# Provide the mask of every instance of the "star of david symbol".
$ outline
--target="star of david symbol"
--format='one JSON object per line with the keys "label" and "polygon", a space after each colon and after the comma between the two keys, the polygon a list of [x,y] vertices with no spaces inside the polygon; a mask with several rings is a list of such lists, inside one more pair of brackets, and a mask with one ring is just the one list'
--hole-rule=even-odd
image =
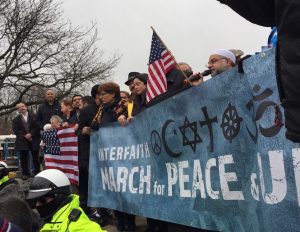
{"label": "star of david symbol", "polygon": [[[189,145],[192,149],[195,154],[197,144],[202,142],[202,140],[197,131],[197,122],[191,122],[191,124],[186,116],[185,119],[185,120],[183,125],[179,127],[181,133],[183,137],[183,146],[185,146]],[[194,138],[190,140],[187,135],[188,130],[189,131],[192,131],[193,135]]]}

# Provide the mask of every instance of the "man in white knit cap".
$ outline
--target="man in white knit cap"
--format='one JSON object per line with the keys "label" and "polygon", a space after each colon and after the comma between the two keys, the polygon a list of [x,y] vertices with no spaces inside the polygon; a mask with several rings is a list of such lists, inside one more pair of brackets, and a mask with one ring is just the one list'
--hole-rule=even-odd
{"label": "man in white knit cap", "polygon": [[221,73],[230,69],[235,66],[236,60],[234,53],[228,50],[222,49],[218,50],[217,50],[211,53],[207,66],[211,71],[211,76],[213,77]]}

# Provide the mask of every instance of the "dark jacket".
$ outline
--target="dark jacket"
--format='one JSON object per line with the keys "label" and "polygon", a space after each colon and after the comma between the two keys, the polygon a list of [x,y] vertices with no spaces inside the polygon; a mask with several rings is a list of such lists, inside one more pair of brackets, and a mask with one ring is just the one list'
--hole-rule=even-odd
{"label": "dark jacket", "polygon": [[300,90],[300,38],[300,1],[296,0],[219,0],[220,2],[229,6],[243,17],[252,22],[264,26],[276,26],[278,29],[278,38],[276,62],[277,62],[277,78],[281,100],[285,109],[285,125],[287,129],[286,137],[294,142],[300,142]]}
{"label": "dark jacket", "polygon": [[[37,124],[36,119],[36,115],[34,114],[30,111],[28,111],[27,128],[26,128],[21,114],[14,118],[12,122],[12,127],[13,131],[16,136],[15,149],[18,150],[30,150],[30,146],[31,144],[33,150],[37,150],[39,149],[40,139],[40,130]],[[27,140],[24,136],[28,133],[31,133],[32,137],[32,141]]]}
{"label": "dark jacket", "polygon": [[78,123],[79,123],[79,117],[76,112],[77,111],[72,111],[70,112],[70,116],[68,119],[66,116],[62,116],[63,122],[68,122],[66,123],[74,125]]}
{"label": "dark jacket", "polygon": [[167,81],[167,93],[172,93],[177,92],[177,91],[182,89],[186,87],[185,86],[184,82],[185,78],[182,72],[176,68],[173,68],[167,75],[166,77]]}
{"label": "dark jacket", "polygon": [[168,98],[173,96],[191,87],[191,86],[184,84],[185,77],[184,76],[182,73],[182,72],[175,68],[173,68],[167,75],[166,80],[167,78],[167,92],[161,94],[156,97],[150,101],[147,105],[149,107],[163,101]]}
{"label": "dark jacket", "polygon": [[[115,122],[117,121],[119,116],[121,115],[125,115],[127,117],[128,114],[127,109],[127,103],[124,102],[126,101],[121,101],[121,99],[120,98],[116,98],[113,103],[108,104],[104,104],[98,109],[97,116],[94,118],[92,123],[91,126],[92,129],[97,130],[101,127],[102,127],[109,123]],[[98,119],[98,120],[96,119],[97,117]]]}
{"label": "dark jacket", "polygon": [[79,121],[78,133],[79,149],[79,155],[78,159],[79,167],[88,167],[89,163],[90,140],[90,135],[82,135],[81,130],[82,132],[83,127],[90,127],[93,119],[98,110],[98,106],[94,103],[94,104],[88,106],[80,110]]}
{"label": "dark jacket", "polygon": [[46,100],[43,104],[42,103],[39,107],[37,113],[37,123],[40,129],[41,130],[42,130],[44,125],[50,123],[50,118],[55,115],[62,117],[61,108],[59,103],[56,99],[51,106]]}
{"label": "dark jacket", "polygon": [[263,26],[270,27],[274,25],[275,23],[275,9],[274,0],[246,0],[242,1],[238,0],[217,0],[220,2],[229,6],[235,11],[243,17],[250,21],[250,22]]}
{"label": "dark jacket", "polygon": [[135,116],[145,110],[147,106],[146,103],[146,91],[141,95],[135,95],[133,101],[132,117],[133,116]]}

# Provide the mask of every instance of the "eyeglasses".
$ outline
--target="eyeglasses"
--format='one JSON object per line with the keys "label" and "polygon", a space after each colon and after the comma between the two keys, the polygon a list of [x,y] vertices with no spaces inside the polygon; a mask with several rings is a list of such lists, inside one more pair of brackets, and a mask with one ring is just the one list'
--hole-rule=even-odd
{"label": "eyeglasses", "polygon": [[208,62],[206,66],[212,65],[219,61],[223,59],[228,59],[225,57],[224,57],[217,59],[213,59]]}

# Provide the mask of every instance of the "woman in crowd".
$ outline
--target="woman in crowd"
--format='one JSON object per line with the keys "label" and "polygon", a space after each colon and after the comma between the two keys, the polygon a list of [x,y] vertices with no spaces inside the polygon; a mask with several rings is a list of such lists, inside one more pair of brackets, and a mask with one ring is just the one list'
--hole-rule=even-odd
{"label": "woman in crowd", "polygon": [[[121,100],[120,91],[119,85],[113,82],[108,82],[100,85],[98,91],[102,104],[99,109],[93,120],[91,127],[95,130],[101,129],[101,127],[108,123],[115,122],[117,121],[120,115],[127,115],[127,108],[126,101]],[[116,217],[118,222],[117,227],[118,231],[124,231],[126,228],[126,231],[135,231],[135,217],[132,215],[117,211],[114,211]]]}
{"label": "woman in crowd", "polygon": [[147,85],[148,75],[146,74],[140,74],[136,76],[135,76],[133,80],[134,90],[135,94],[133,98],[133,105],[132,112],[129,113],[129,117],[128,118],[124,115],[122,115],[118,118],[118,122],[123,126],[124,126],[129,122],[131,121],[132,117],[136,116],[138,114],[146,109],[146,95]]}
{"label": "woman in crowd", "polygon": [[99,93],[102,104],[99,108],[93,120],[91,125],[92,129],[97,130],[102,126],[108,123],[115,122],[117,121],[119,116],[122,115],[126,115],[127,117],[127,108],[126,101],[122,101],[120,95],[120,89],[119,85],[113,82],[106,82],[108,83],[101,84],[98,89],[98,93]]}
{"label": "woman in crowd", "polygon": [[[146,103],[146,95],[147,85],[148,75],[146,74],[140,74],[136,76],[135,76],[133,80],[134,90],[135,94],[133,100],[133,104],[132,115],[133,117],[145,110],[147,106]],[[163,232],[168,230],[168,225],[166,222],[149,218],[147,218],[147,227],[146,231],[149,232],[159,231]],[[127,123],[131,121],[131,118],[126,119],[126,115],[121,115],[118,119],[119,123],[124,127]]]}

